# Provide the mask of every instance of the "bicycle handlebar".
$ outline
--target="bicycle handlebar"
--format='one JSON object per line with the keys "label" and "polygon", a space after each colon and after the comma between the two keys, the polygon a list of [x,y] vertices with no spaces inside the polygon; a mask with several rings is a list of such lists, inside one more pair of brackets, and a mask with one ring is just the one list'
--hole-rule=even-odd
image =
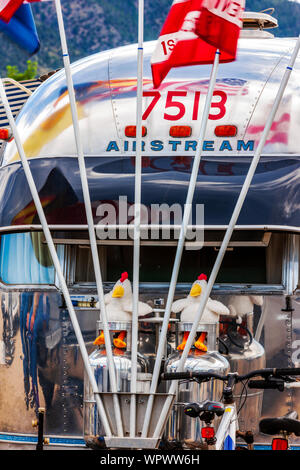
{"label": "bicycle handlebar", "polygon": [[284,391],[284,382],[281,378],[277,380],[250,380],[247,386],[251,389],[276,389],[280,391]]}
{"label": "bicycle handlebar", "polygon": [[236,383],[254,377],[258,377],[260,376],[266,378],[270,376],[277,377],[287,376],[300,375],[300,368],[267,368],[256,370],[244,375],[240,375],[236,373],[232,373],[224,376],[216,373],[206,372],[191,372],[168,372],[161,375],[162,380],[172,380],[199,379],[208,380],[212,378],[219,380],[225,381],[229,379],[229,377],[234,377]]}

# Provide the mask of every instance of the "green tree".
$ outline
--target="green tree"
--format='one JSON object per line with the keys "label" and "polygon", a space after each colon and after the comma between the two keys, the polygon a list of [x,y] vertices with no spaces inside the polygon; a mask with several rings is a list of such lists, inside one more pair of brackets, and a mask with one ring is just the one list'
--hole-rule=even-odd
{"label": "green tree", "polygon": [[27,80],[32,79],[36,77],[38,64],[37,61],[33,61],[29,60],[27,62],[27,69],[22,72],[20,72],[17,66],[12,66],[8,65],[6,68],[7,72],[6,74],[8,78],[11,78],[17,81]]}

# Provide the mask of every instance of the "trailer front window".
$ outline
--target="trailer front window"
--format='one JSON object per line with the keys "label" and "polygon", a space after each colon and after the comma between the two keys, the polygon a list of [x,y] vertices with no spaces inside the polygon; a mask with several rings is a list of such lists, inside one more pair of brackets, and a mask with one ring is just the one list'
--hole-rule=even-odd
{"label": "trailer front window", "polygon": [[7,284],[54,284],[55,276],[54,268],[50,257],[47,245],[42,243],[42,234],[39,232],[28,233],[16,233],[6,234],[1,236],[0,258],[1,280]]}

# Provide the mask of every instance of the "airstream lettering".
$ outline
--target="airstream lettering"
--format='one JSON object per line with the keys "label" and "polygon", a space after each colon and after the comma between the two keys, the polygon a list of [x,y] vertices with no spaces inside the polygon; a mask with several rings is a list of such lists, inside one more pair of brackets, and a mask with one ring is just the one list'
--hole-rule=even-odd
{"label": "airstream lettering", "polygon": [[[299,266],[300,251],[299,160],[300,59],[298,59],[273,124],[211,295],[211,301],[225,306],[217,322],[200,325],[187,362],[187,369],[246,372],[263,367],[299,366],[300,305]],[[84,378],[83,364],[76,337],[15,144],[13,140],[6,144],[2,154],[0,174],[0,444],[5,441],[29,443],[32,436],[31,423],[41,406],[45,408],[45,434],[65,445],[103,443],[103,423],[98,419],[93,394]],[[202,289],[191,287],[200,274],[201,282],[211,271],[278,87],[295,43],[294,39],[275,38],[261,27],[277,26],[276,20],[264,13],[246,13],[236,61],[220,65],[215,94],[199,167],[193,206],[203,208],[201,222],[194,211],[190,224],[191,230],[205,230],[200,249],[192,249],[198,239],[187,239],[182,259],[174,301],[190,298],[196,303]],[[17,125],[50,229],[97,382],[110,410],[111,383],[106,371],[107,358],[101,335],[102,328],[75,142],[64,71],[60,70],[42,83],[27,101],[18,116]],[[72,64],[72,71],[95,229],[107,206],[112,208],[118,224],[132,224],[134,213],[127,210],[134,204],[136,95],[136,47],[131,45],[95,54]],[[155,43],[145,43],[144,61],[142,203],[147,213],[153,207],[184,208],[211,68],[205,65],[173,69],[158,90],[153,90],[150,59]],[[169,233],[165,238],[160,229],[151,237],[151,226],[142,227],[148,235],[140,238],[140,302],[149,307],[149,313],[139,317],[138,351],[138,394],[149,390],[176,248],[176,213],[168,219]],[[97,237],[97,246],[105,292],[115,306],[126,290],[122,284],[113,292],[114,285],[132,277],[133,241],[125,227],[112,227],[115,237]],[[281,416],[292,410],[300,412],[298,389],[288,389],[284,392],[248,390],[247,402],[243,387],[235,389],[241,408],[239,424],[242,431],[253,430],[256,445],[269,444],[270,438],[257,432],[259,417]],[[184,403],[198,398],[216,400],[220,389],[212,382],[202,385],[180,383],[160,445],[180,444],[186,447],[201,448],[201,423],[182,414]],[[131,375],[130,344],[130,301],[120,321],[108,321],[119,392],[123,393],[125,412]],[[181,354],[180,349],[191,329],[189,319],[181,320],[180,310],[172,312],[163,359],[164,370],[174,370]],[[118,219],[124,205],[127,211],[125,220]],[[165,392],[165,385],[161,383],[157,394]],[[293,445],[300,447],[300,438],[294,438]],[[125,423],[124,434],[130,432]],[[107,217],[108,226],[114,222]]]}
{"label": "airstream lettering", "polygon": [[[205,140],[203,143],[203,151],[218,151],[222,152],[226,150],[231,151],[239,151],[243,150],[254,151],[254,140],[250,140],[246,142],[242,140],[239,140],[231,144],[229,140],[224,140],[220,142],[216,142],[212,140]],[[169,151],[174,152],[180,151],[182,152],[195,151],[197,147],[197,140],[190,141],[170,140],[166,143]],[[106,152],[113,152],[111,151],[120,152],[134,152],[136,149],[136,141],[123,141],[123,149],[119,147],[117,141],[110,141],[106,148]],[[158,140],[154,140],[149,143],[150,147],[148,150],[145,146],[145,142],[142,142],[141,147],[143,152],[152,151],[164,151],[164,143]]]}

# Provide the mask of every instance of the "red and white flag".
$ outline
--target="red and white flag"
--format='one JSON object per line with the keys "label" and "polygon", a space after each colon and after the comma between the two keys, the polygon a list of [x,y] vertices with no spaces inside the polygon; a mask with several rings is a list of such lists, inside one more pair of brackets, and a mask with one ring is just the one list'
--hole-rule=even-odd
{"label": "red and white flag", "polygon": [[213,63],[217,48],[220,52],[220,62],[229,62],[235,60],[238,40],[242,22],[241,18],[245,5],[245,0],[174,0],[162,30],[151,59],[152,72],[154,88],[158,87],[171,68],[190,65]]}
{"label": "red and white flag", "polygon": [[22,4],[24,0],[0,0],[0,20],[5,21],[3,22],[8,23],[19,8]]}

